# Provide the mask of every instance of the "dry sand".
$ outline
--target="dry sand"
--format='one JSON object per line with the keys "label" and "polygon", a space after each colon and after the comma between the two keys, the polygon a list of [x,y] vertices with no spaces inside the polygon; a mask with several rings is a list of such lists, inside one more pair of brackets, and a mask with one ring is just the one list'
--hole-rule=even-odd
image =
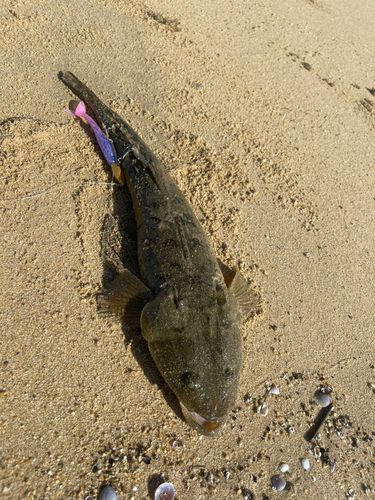
{"label": "dry sand", "polygon": [[[3,0],[0,5],[1,102],[0,115],[1,304],[0,371],[0,499],[83,499],[90,494],[95,498],[103,484],[112,484],[120,499],[147,499],[160,478],[174,482],[178,499],[345,499],[351,487],[358,498],[375,498],[374,454],[375,376],[374,341],[375,127],[375,3],[344,0],[222,1],[91,0]],[[193,206],[225,264],[237,266],[262,294],[264,313],[244,326],[244,366],[238,403],[220,434],[214,438],[200,437],[184,423],[175,398],[158,373],[137,330],[132,332],[115,322],[109,324],[97,314],[96,296],[102,285],[104,257],[136,269],[134,221],[128,197],[109,184],[110,174],[90,131],[62,112],[73,96],[58,79],[58,72],[71,70],[132,125],[164,163]],[[333,412],[321,430],[318,450],[304,436],[320,411],[313,393],[327,384],[332,387]],[[281,461],[290,464],[285,491],[272,490],[271,477],[278,473]],[[255,411],[271,383],[278,385],[281,395],[267,398],[268,416],[260,416]],[[307,456],[312,467],[304,472],[300,460]],[[333,473],[327,462],[337,464]]]}

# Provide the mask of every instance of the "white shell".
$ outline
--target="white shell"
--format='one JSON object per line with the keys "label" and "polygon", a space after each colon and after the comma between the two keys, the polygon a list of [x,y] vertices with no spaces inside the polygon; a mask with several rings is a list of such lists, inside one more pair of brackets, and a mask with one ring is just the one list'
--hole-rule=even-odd
{"label": "white shell", "polygon": [[257,413],[263,416],[267,416],[269,410],[267,405],[263,404],[262,404],[257,407]]}
{"label": "white shell", "polygon": [[319,390],[320,391],[316,391],[315,396],[319,404],[323,407],[327,407],[330,403],[330,397],[326,394]]}
{"label": "white shell", "polygon": [[280,392],[277,386],[273,385],[272,385],[269,390],[269,393],[275,395],[279,395]]}
{"label": "white shell", "polygon": [[110,486],[106,486],[101,492],[99,498],[99,500],[117,500],[117,496],[115,492]]}
{"label": "white shell", "polygon": [[310,463],[308,459],[305,458],[301,460],[301,464],[304,469],[307,470],[310,468]]}
{"label": "white shell", "polygon": [[173,484],[169,483],[164,483],[159,486],[155,492],[155,497],[154,495],[155,500],[173,500],[175,493],[174,487]]}
{"label": "white shell", "polygon": [[276,475],[271,478],[271,483],[274,488],[278,491],[282,491],[285,487],[286,486],[286,482],[285,479],[277,475]]}
{"label": "white shell", "polygon": [[288,471],[289,469],[289,465],[284,463],[280,465],[280,471],[283,472],[283,473]]}

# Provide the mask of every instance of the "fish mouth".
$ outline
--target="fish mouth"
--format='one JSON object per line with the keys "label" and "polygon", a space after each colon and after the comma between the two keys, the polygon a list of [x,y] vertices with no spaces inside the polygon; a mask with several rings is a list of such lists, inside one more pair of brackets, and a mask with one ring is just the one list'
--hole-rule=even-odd
{"label": "fish mouth", "polygon": [[214,421],[208,420],[198,414],[198,413],[190,411],[180,402],[180,405],[184,416],[188,424],[200,433],[206,435],[211,436],[215,434],[221,426],[225,419]]}

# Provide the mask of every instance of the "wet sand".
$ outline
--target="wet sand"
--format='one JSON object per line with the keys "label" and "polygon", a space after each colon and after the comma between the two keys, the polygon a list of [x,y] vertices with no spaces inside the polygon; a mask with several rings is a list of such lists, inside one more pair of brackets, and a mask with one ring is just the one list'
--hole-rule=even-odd
{"label": "wet sand", "polygon": [[[177,499],[346,499],[352,487],[357,498],[374,498],[375,378],[374,339],[375,130],[374,5],[334,0],[287,0],[283,2],[174,2],[102,0],[68,2],[59,0],[6,0],[0,4],[1,101],[0,116],[1,306],[0,369],[0,499],[83,499],[110,483],[120,499],[149,499],[157,482],[168,480],[175,485]],[[136,273],[137,265],[134,215],[127,192],[110,184],[111,175],[88,127],[62,112],[74,97],[58,78],[60,71],[72,71],[129,122],[161,160],[193,206],[222,262],[235,266],[262,296],[263,312],[244,324],[243,376],[237,404],[218,437],[201,437],[184,423],[178,404],[154,365],[139,331],[97,315],[97,295],[108,275],[123,264]],[[333,409],[314,441],[308,433],[321,412],[314,391],[330,386]],[[267,416],[256,413],[272,383],[279,387],[280,395],[266,397]],[[272,489],[271,477],[280,474],[288,483],[282,493]],[[306,472],[300,463],[308,457],[311,467]],[[289,472],[279,472],[280,463],[290,464]]]}

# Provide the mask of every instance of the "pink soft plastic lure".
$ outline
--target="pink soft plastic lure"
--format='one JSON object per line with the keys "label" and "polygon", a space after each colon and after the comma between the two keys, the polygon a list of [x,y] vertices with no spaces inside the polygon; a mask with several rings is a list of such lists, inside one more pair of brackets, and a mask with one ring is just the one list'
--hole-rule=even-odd
{"label": "pink soft plastic lure", "polygon": [[97,124],[86,112],[86,107],[83,101],[80,101],[75,111],[69,110],[64,110],[68,113],[74,116],[80,118],[84,118],[88,122],[92,129],[94,133],[98,143],[109,165],[116,163],[116,159],[114,154],[112,145],[111,143],[105,134]]}
{"label": "pink soft plastic lure", "polygon": [[75,110],[76,111],[68,110],[64,110],[68,113],[76,117],[80,118],[84,118],[89,124],[94,132],[95,136],[100,147],[104,155],[106,160],[111,167],[113,174],[115,178],[121,185],[125,184],[124,174],[120,166],[116,162],[116,158],[114,153],[112,144],[108,138],[102,130],[98,125],[86,112],[86,108],[85,104],[81,100]]}

